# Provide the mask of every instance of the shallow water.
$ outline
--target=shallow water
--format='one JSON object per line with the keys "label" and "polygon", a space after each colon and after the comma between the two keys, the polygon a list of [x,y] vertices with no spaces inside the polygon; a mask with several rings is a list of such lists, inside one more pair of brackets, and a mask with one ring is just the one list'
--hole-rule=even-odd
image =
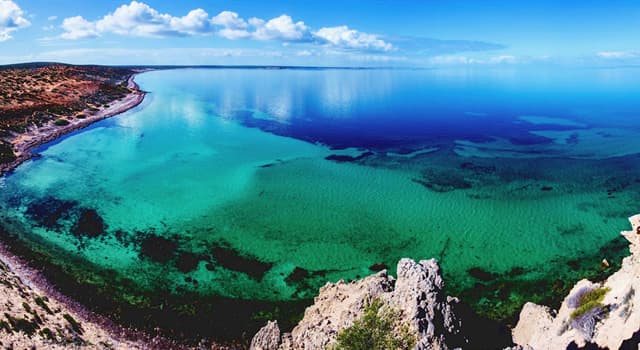
{"label": "shallow water", "polygon": [[[440,259],[450,291],[493,319],[510,319],[525,300],[553,301],[580,277],[601,277],[612,270],[627,251],[617,232],[627,228],[626,218],[636,212],[640,191],[640,138],[634,137],[640,129],[640,73],[633,69],[544,71],[311,70],[162,70],[138,75],[137,82],[150,93],[140,107],[40,148],[41,158],[26,163],[1,182],[0,211],[8,232],[47,257],[48,263],[60,266],[81,285],[91,285],[123,303],[148,308],[181,310],[180,297],[198,298],[223,297],[227,300],[289,301],[312,298],[324,282],[361,277],[385,266],[393,267],[400,257]],[[261,315],[258,305],[252,320],[282,315],[278,308]],[[614,263],[610,270],[599,267],[603,257]],[[162,293],[162,302],[149,296]]]}

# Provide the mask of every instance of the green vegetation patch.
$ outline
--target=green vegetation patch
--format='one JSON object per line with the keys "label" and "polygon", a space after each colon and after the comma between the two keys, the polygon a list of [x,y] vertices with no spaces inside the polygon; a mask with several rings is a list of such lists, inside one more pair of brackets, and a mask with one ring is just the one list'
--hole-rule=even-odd
{"label": "green vegetation patch", "polygon": [[610,287],[601,287],[587,291],[579,296],[576,309],[571,313],[571,319],[574,320],[594,309],[603,307],[602,302],[606,294],[610,291]]}
{"label": "green vegetation patch", "polygon": [[13,151],[11,144],[2,142],[0,142],[0,163],[10,163],[16,160],[16,157]]}
{"label": "green vegetation patch", "polygon": [[59,119],[54,122],[54,124],[58,126],[65,126],[70,124],[69,121],[68,121],[64,119]]}
{"label": "green vegetation patch", "polygon": [[35,299],[35,303],[39,306],[49,314],[53,314],[53,312],[49,307],[47,303],[48,299],[45,297],[36,297]]}
{"label": "green vegetation patch", "polygon": [[417,341],[416,337],[407,324],[402,324],[400,320],[400,313],[396,310],[385,307],[379,299],[374,299],[371,303],[366,306],[362,317],[356,320],[353,325],[341,331],[338,335],[337,342],[333,348],[335,350],[383,350],[412,349],[415,345]]}
{"label": "green vegetation patch", "polygon": [[66,313],[63,316],[64,319],[68,321],[71,327],[76,333],[80,334],[84,333],[83,332],[81,325],[70,315]]}

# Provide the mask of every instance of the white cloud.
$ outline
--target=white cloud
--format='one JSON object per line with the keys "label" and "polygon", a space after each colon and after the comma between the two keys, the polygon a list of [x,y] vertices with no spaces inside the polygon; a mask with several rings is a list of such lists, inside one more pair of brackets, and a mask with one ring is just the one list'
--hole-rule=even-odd
{"label": "white cloud", "polygon": [[[470,57],[459,55],[441,55],[428,58],[427,63],[435,65],[500,65],[509,64],[526,63],[531,61],[531,58],[524,58],[511,55],[503,55],[480,58]],[[548,58],[543,59],[547,60]]]}
{"label": "white cloud", "polygon": [[95,23],[90,22],[79,16],[63,19],[62,27],[65,32],[61,36],[62,38],[67,39],[75,40],[76,39],[96,37],[99,35]]}
{"label": "white cloud", "polygon": [[235,29],[225,28],[218,31],[218,35],[227,39],[233,40],[250,38],[251,34],[251,33],[243,29]]}
{"label": "white cloud", "polygon": [[48,19],[46,20],[50,21],[54,21],[58,19],[58,16],[50,16],[46,18]]}
{"label": "white cloud", "polygon": [[61,37],[67,39],[75,39],[99,36],[104,33],[112,33],[123,35],[150,37],[201,35],[210,33],[211,25],[208,14],[202,9],[193,10],[183,17],[177,17],[167,14],[162,14],[148,5],[133,0],[130,4],[121,6],[113,12],[94,22],[90,22],[79,16],[65,19],[62,27],[65,31]]}
{"label": "white cloud", "polygon": [[284,14],[265,22],[258,19],[252,19],[252,23],[256,28],[256,29],[252,36],[257,40],[271,40],[294,41],[304,41],[309,39],[309,29],[302,21],[294,22],[290,16]]}
{"label": "white cloud", "polygon": [[213,24],[221,26],[232,29],[244,29],[248,27],[247,22],[243,19],[236,13],[231,11],[223,11],[211,19],[211,21]]}
{"label": "white cloud", "polygon": [[216,33],[222,37],[233,40],[240,39],[250,39],[264,41],[301,42],[310,40],[309,28],[302,21],[294,22],[292,18],[285,14],[267,21],[259,18],[251,18],[247,21],[240,17],[237,13],[230,11],[223,11],[211,19],[212,24],[223,27]]}
{"label": "white cloud", "polygon": [[383,51],[387,52],[393,50],[393,45],[382,40],[377,35],[360,32],[345,26],[338,26],[336,27],[325,27],[313,33],[314,37],[323,42],[339,48],[378,51]]}
{"label": "white cloud", "polygon": [[597,53],[597,56],[601,58],[608,59],[623,59],[634,58],[638,56],[635,52],[619,51],[603,51]]}
{"label": "white cloud", "polygon": [[325,27],[314,32],[302,21],[296,21],[286,13],[268,20],[257,18],[243,19],[237,12],[223,11],[211,18],[203,9],[192,10],[186,16],[180,17],[161,13],[143,2],[133,1],[121,6],[114,11],[95,21],[91,21],[79,16],[64,19],[62,27],[64,31],[60,37],[64,39],[76,39],[96,37],[108,33],[129,36],[154,37],[210,35],[214,34],[230,40],[247,39],[262,41],[278,41],[284,43],[308,43],[345,50],[354,50],[387,52],[395,50],[393,45],[381,39],[376,35],[358,31],[347,26]]}
{"label": "white cloud", "polygon": [[211,23],[224,28],[218,31],[218,35],[225,38],[232,40],[243,39],[249,38],[251,34],[247,29],[249,24],[236,13],[231,11],[223,11],[211,19]]}
{"label": "white cloud", "polygon": [[11,33],[21,28],[27,27],[31,24],[24,16],[24,11],[14,2],[10,0],[0,0],[0,42],[8,40],[12,38]]}

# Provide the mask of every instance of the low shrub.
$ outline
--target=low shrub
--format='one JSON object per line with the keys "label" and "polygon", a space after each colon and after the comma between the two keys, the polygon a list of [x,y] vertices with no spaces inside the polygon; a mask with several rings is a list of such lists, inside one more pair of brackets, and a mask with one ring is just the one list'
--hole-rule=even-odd
{"label": "low shrub", "polygon": [[575,309],[570,315],[572,327],[581,332],[586,340],[590,340],[594,333],[597,322],[605,318],[609,311],[608,307],[602,304],[605,296],[611,289],[607,287],[586,287],[579,290],[567,300],[568,306]]}
{"label": "low shrub", "polygon": [[355,321],[353,325],[342,330],[337,337],[337,342],[333,348],[335,350],[399,350],[412,349],[415,345],[417,340],[415,335],[411,331],[408,325],[400,323],[400,312],[384,306],[380,299],[375,299],[365,307],[363,316]]}
{"label": "low shrub", "polygon": [[0,163],[9,163],[13,162],[16,158],[11,145],[7,143],[0,142]]}
{"label": "low shrub", "polygon": [[68,121],[64,119],[58,119],[53,123],[57,126],[63,126],[71,124],[68,122],[70,121]]}

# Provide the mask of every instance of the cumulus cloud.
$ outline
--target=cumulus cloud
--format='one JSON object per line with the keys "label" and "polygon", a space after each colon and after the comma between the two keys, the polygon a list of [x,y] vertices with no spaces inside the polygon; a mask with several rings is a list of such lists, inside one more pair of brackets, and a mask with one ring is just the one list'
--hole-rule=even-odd
{"label": "cumulus cloud", "polygon": [[290,16],[286,15],[282,15],[265,22],[258,19],[252,19],[252,22],[256,29],[252,36],[258,40],[271,40],[294,41],[304,41],[309,40],[309,28],[302,21],[294,22]]}
{"label": "cumulus cloud", "polygon": [[27,27],[31,24],[24,16],[24,11],[14,2],[10,0],[0,0],[0,42],[8,40],[12,38],[11,33],[21,28]]}
{"label": "cumulus cloud", "polygon": [[325,27],[312,34],[320,41],[325,42],[339,48],[363,50],[384,51],[389,51],[393,50],[393,45],[384,41],[374,34],[363,33],[345,26],[339,26],[335,27]]}
{"label": "cumulus cloud", "polygon": [[309,28],[301,21],[294,22],[293,18],[285,14],[267,21],[259,18],[251,18],[247,21],[240,17],[237,13],[230,11],[224,11],[212,18],[211,23],[223,28],[216,32],[222,37],[233,40],[240,39],[250,39],[264,41],[298,42],[309,41],[311,38]]}
{"label": "cumulus cloud", "polygon": [[249,39],[263,41],[279,41],[285,43],[301,42],[320,44],[340,49],[348,49],[372,51],[391,51],[393,46],[374,35],[351,29],[347,26],[326,27],[314,32],[302,21],[296,21],[286,13],[268,20],[253,17],[245,21],[237,12],[223,11],[210,18],[206,11],[199,9],[192,10],[187,15],[180,17],[161,13],[143,2],[133,1],[131,3],[120,6],[113,12],[95,21],[90,21],[80,16],[65,18],[62,25],[63,32],[61,39],[76,39],[96,37],[106,33],[121,35],[148,37],[187,36],[216,34],[221,37],[233,40],[242,39]]}
{"label": "cumulus cloud", "polygon": [[223,11],[211,19],[211,22],[216,25],[222,26],[226,28],[235,29],[244,29],[248,27],[247,22],[243,19],[236,13],[231,11]]}
{"label": "cumulus cloud", "polygon": [[94,22],[89,21],[79,16],[64,19],[62,28],[66,31],[61,36],[66,39],[78,39],[98,36],[104,33],[112,33],[123,35],[150,37],[201,35],[210,33],[211,27],[209,16],[204,10],[200,9],[193,10],[183,17],[177,17],[167,14],[163,14],[142,2],[133,1],[129,4],[120,6],[113,12]]}
{"label": "cumulus cloud", "polygon": [[65,31],[61,36],[61,38],[74,40],[84,38],[97,37],[99,34],[96,27],[95,23],[90,22],[79,16],[63,19],[62,27]]}

